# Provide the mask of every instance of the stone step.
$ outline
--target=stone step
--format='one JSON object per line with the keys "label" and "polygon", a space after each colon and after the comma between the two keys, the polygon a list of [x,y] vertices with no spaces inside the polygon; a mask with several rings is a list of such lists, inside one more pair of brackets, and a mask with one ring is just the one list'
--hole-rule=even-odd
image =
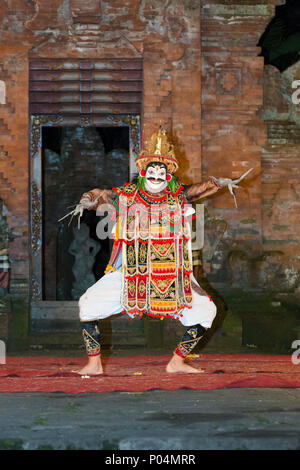
{"label": "stone step", "polygon": [[[78,346],[82,344],[81,327],[78,314],[78,302],[70,301],[43,301],[33,303],[31,307],[31,321],[30,328],[33,344],[39,344],[57,346],[65,344]],[[111,345],[124,347],[145,346],[147,342],[144,330],[144,324],[143,319],[134,321],[130,321],[126,315],[119,314],[100,321],[101,341],[102,345]]]}
{"label": "stone step", "polygon": [[[32,334],[29,339],[29,349],[34,350],[43,350],[47,349],[54,350],[80,350],[84,351],[84,346],[81,333],[82,332],[78,331],[75,333],[68,333],[66,332],[54,335],[49,333],[41,334]],[[105,349],[129,349],[139,347],[147,347],[146,335],[131,334],[126,336],[118,334],[108,334],[104,331],[101,335],[101,346]]]}

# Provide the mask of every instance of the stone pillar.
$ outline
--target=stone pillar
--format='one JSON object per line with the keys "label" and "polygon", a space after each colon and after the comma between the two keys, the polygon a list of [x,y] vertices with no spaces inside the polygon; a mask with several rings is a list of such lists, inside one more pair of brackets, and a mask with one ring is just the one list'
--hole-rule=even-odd
{"label": "stone pillar", "polygon": [[243,253],[243,263],[246,256],[250,277],[251,259],[262,252],[262,227],[261,160],[262,148],[266,141],[266,127],[257,114],[263,103],[263,87],[264,59],[258,56],[260,50],[255,46],[274,12],[274,2],[267,1],[252,5],[237,1],[232,2],[205,0],[202,4],[202,156],[203,176],[238,177],[250,168],[254,168],[253,173],[242,184],[243,189],[237,190],[238,209],[235,208],[234,200],[227,190],[223,190],[206,202],[210,216],[226,220],[228,228],[212,259],[210,268],[211,272],[209,278],[215,287],[227,289],[231,286],[231,270],[228,261],[232,252]]}
{"label": "stone pillar", "polygon": [[12,234],[9,249],[9,257],[12,261],[11,272],[11,291],[19,294],[28,292],[29,267],[28,258],[29,203],[28,199],[29,195],[28,150],[29,138],[28,93],[28,68],[27,51],[21,44],[0,46],[0,78],[5,82],[6,92],[6,99],[4,104],[0,104],[1,165],[0,179],[1,181],[3,202],[8,214],[7,221]]}

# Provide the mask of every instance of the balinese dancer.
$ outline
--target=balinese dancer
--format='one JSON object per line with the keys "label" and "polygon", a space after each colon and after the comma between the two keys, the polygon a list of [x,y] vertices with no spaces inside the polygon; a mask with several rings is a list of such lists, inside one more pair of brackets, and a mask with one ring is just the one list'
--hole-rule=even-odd
{"label": "balinese dancer", "polygon": [[95,210],[102,204],[112,204],[115,210],[116,222],[114,229],[114,243],[106,274],[86,291],[79,300],[80,318],[84,342],[88,356],[88,363],[78,373],[82,375],[96,375],[102,373],[99,320],[124,311],[130,318],[140,317],[145,314],[163,319],[167,317],[178,320],[187,328],[183,336],[166,368],[168,373],[198,373],[202,371],[187,364],[185,360],[211,325],[216,315],[216,307],[213,301],[198,284],[192,273],[191,240],[190,225],[186,218],[193,210],[190,203],[213,194],[222,186],[236,187],[235,182],[228,179],[219,179],[212,177],[206,181],[188,186],[182,185],[174,174],[178,167],[173,147],[169,142],[166,132],[160,128],[136,159],[136,166],[139,173],[136,182],[108,190],[93,189],[83,195],[73,214],[81,216],[84,209]]}

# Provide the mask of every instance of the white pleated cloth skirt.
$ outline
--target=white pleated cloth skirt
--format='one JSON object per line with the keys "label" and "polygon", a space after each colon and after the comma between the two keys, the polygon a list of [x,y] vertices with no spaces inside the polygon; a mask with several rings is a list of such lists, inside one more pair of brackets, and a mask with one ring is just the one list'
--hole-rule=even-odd
{"label": "white pleated cloth skirt", "polygon": [[[86,291],[79,299],[79,315],[81,321],[101,320],[121,312],[124,310],[121,304],[122,280],[121,266],[116,271],[111,271],[106,274]],[[192,326],[200,323],[204,328],[210,328],[216,315],[217,311],[215,304],[209,297],[200,295],[193,289],[193,300],[191,308],[184,308],[181,313],[178,319],[184,326]],[[194,283],[197,283],[193,275],[191,277]],[[127,315],[133,319],[134,315],[128,313]]]}

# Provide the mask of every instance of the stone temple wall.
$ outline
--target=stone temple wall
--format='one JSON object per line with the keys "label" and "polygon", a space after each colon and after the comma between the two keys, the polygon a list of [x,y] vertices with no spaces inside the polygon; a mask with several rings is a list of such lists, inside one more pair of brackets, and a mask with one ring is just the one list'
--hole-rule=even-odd
{"label": "stone temple wall", "polygon": [[178,156],[181,166],[179,176],[187,183],[195,182],[210,176],[238,176],[251,167],[255,169],[237,192],[237,210],[231,196],[224,190],[206,202],[206,244],[203,252],[204,272],[211,286],[220,293],[242,290],[246,292],[271,291],[296,294],[299,289],[299,224],[298,119],[299,111],[290,101],[290,81],[299,75],[297,64],[281,75],[271,66],[265,67],[256,44],[273,16],[278,0],[147,0],[87,0],[83,2],[76,0],[7,0],[0,3],[0,171],[1,197],[10,234],[9,253],[11,264],[11,295],[18,297],[15,320],[18,324],[17,334],[21,338],[27,325],[29,281],[29,134],[28,63],[30,59],[87,58],[138,58],[143,60],[143,89],[142,120],[146,140],[161,121],[173,133],[178,141]]}
{"label": "stone temple wall", "polygon": [[76,0],[33,1],[21,0],[9,0],[0,4],[0,79],[5,85],[5,103],[0,105],[0,153],[1,165],[0,174],[3,199],[8,215],[7,219],[12,231],[12,240],[10,244],[10,257],[12,261],[11,292],[27,295],[28,291],[29,268],[28,253],[29,201],[28,145],[29,141],[28,64],[29,58],[142,58],[144,63],[143,78],[144,85],[143,102],[143,123],[146,140],[161,121],[171,129],[182,144],[183,171],[187,180],[201,179],[201,72],[200,9],[198,1],[134,0],[129,2],[90,0],[83,2]]}
{"label": "stone temple wall", "polygon": [[273,65],[264,67],[263,58],[258,56],[259,50],[256,46],[262,33],[274,14],[274,6],[280,2],[220,1],[205,0],[202,4],[202,149],[203,174],[220,176],[226,173],[236,177],[253,166],[253,171],[242,185],[243,189],[237,190],[238,211],[230,194],[221,192],[208,202],[209,217],[227,221],[227,230],[214,251],[204,255],[208,277],[213,286],[218,289],[238,288],[248,291],[276,291],[297,293],[299,289],[299,262],[300,258],[298,205],[299,195],[299,119],[300,106],[292,105],[292,84],[299,76],[299,62],[281,74]]}
{"label": "stone temple wall", "polygon": [[203,175],[240,175],[249,168],[255,168],[237,192],[238,210],[234,205],[233,197],[220,191],[217,196],[207,201],[206,243],[203,251],[204,279],[214,295],[220,312],[228,311],[216,319],[210,344],[219,349],[230,343],[243,344],[245,348],[270,348],[277,351],[290,350],[292,341],[300,335],[299,312],[299,264],[300,256],[299,233],[299,114],[300,106],[292,103],[292,83],[299,78],[299,62],[282,73],[272,66],[264,66],[263,58],[258,56],[260,50],[255,46],[274,14],[277,1],[233,1],[203,0],[202,5],[202,159]]}

